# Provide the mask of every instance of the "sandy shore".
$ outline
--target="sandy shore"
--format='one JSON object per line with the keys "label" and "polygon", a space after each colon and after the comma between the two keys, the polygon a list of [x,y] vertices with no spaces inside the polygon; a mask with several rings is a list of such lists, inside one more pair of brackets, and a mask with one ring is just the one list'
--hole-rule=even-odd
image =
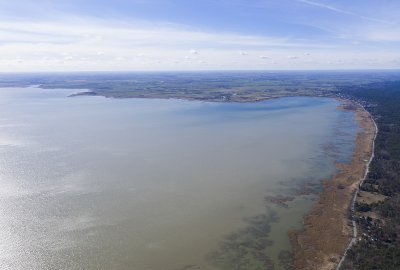
{"label": "sandy shore", "polygon": [[319,201],[313,208],[309,214],[303,219],[304,229],[300,231],[290,232],[289,236],[293,245],[294,251],[294,268],[301,270],[316,270],[335,269],[351,239],[353,235],[352,223],[349,217],[349,208],[353,199],[353,195],[364,176],[368,161],[372,155],[373,143],[375,132],[375,125],[368,112],[361,107],[349,101],[345,101],[341,100],[342,104],[338,109],[350,110],[355,112],[356,121],[359,123],[360,128],[357,134],[356,141],[356,145],[350,164],[336,164],[339,172],[330,179],[324,181],[324,191],[321,193]]}

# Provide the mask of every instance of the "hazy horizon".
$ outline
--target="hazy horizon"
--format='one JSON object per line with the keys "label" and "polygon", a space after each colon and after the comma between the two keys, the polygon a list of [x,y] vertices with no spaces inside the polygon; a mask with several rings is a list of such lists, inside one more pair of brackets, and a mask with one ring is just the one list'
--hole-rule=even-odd
{"label": "hazy horizon", "polygon": [[76,70],[72,70],[54,71],[50,70],[36,71],[0,71],[0,74],[12,75],[15,74],[50,74],[48,75],[57,74],[101,74],[114,73],[137,74],[168,73],[228,73],[260,73],[264,72],[271,73],[275,72],[290,73],[330,73],[328,72],[336,73],[370,73],[396,72],[400,72],[400,68],[386,69],[370,69],[273,69],[269,70],[265,69],[255,70],[256,69],[246,70],[239,70],[241,69],[233,70],[220,70],[214,69],[195,70],[197,69],[189,70],[98,70],[100,71],[92,70],[88,70],[82,71]]}

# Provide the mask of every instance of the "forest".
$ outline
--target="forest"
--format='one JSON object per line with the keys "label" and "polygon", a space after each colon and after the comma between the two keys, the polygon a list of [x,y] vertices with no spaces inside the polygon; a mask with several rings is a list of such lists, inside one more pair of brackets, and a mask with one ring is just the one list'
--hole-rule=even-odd
{"label": "forest", "polygon": [[346,260],[341,269],[357,269],[370,270],[400,269],[400,81],[388,81],[359,86],[347,86],[340,89],[341,94],[362,103],[374,118],[379,130],[375,143],[375,157],[371,164],[369,173],[366,180],[359,189],[387,196],[385,200],[378,203],[364,204],[356,203],[356,211],[374,213],[366,217],[357,215],[356,221],[359,229],[359,241],[349,250]]}

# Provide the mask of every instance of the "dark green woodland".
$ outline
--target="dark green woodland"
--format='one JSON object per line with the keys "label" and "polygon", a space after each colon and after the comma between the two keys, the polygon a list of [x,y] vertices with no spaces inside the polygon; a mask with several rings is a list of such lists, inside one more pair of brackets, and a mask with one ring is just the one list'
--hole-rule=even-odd
{"label": "dark green woodland", "polygon": [[391,269],[400,269],[400,81],[388,81],[359,86],[355,86],[343,87],[342,93],[365,103],[365,107],[373,116],[378,126],[379,130],[375,143],[375,157],[371,164],[369,173],[365,182],[360,189],[388,196],[384,202],[367,205],[356,205],[356,210],[361,212],[372,211],[377,214],[378,218],[359,218],[357,222],[361,231],[361,239],[349,252],[345,264],[341,269],[361,269],[365,270],[372,269],[380,270]]}

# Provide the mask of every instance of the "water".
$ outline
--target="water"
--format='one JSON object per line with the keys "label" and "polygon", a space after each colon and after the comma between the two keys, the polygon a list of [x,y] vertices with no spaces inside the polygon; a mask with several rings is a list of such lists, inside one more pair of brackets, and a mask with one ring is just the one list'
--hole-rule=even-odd
{"label": "water", "polygon": [[[0,269],[126,269],[149,270],[216,269],[267,269],[273,265],[278,269],[283,269],[282,258],[289,255],[291,250],[286,231],[301,227],[301,218],[315,201],[321,188],[320,181],[335,172],[334,161],[348,161],[353,148],[357,126],[351,113],[335,109],[339,102],[326,98],[285,98],[256,103],[237,104],[231,103],[212,103],[176,100],[126,99],[107,99],[100,97],[84,97],[66,98],[71,90],[46,90],[33,88],[0,88]],[[333,152],[325,147],[330,144],[337,146]]]}

